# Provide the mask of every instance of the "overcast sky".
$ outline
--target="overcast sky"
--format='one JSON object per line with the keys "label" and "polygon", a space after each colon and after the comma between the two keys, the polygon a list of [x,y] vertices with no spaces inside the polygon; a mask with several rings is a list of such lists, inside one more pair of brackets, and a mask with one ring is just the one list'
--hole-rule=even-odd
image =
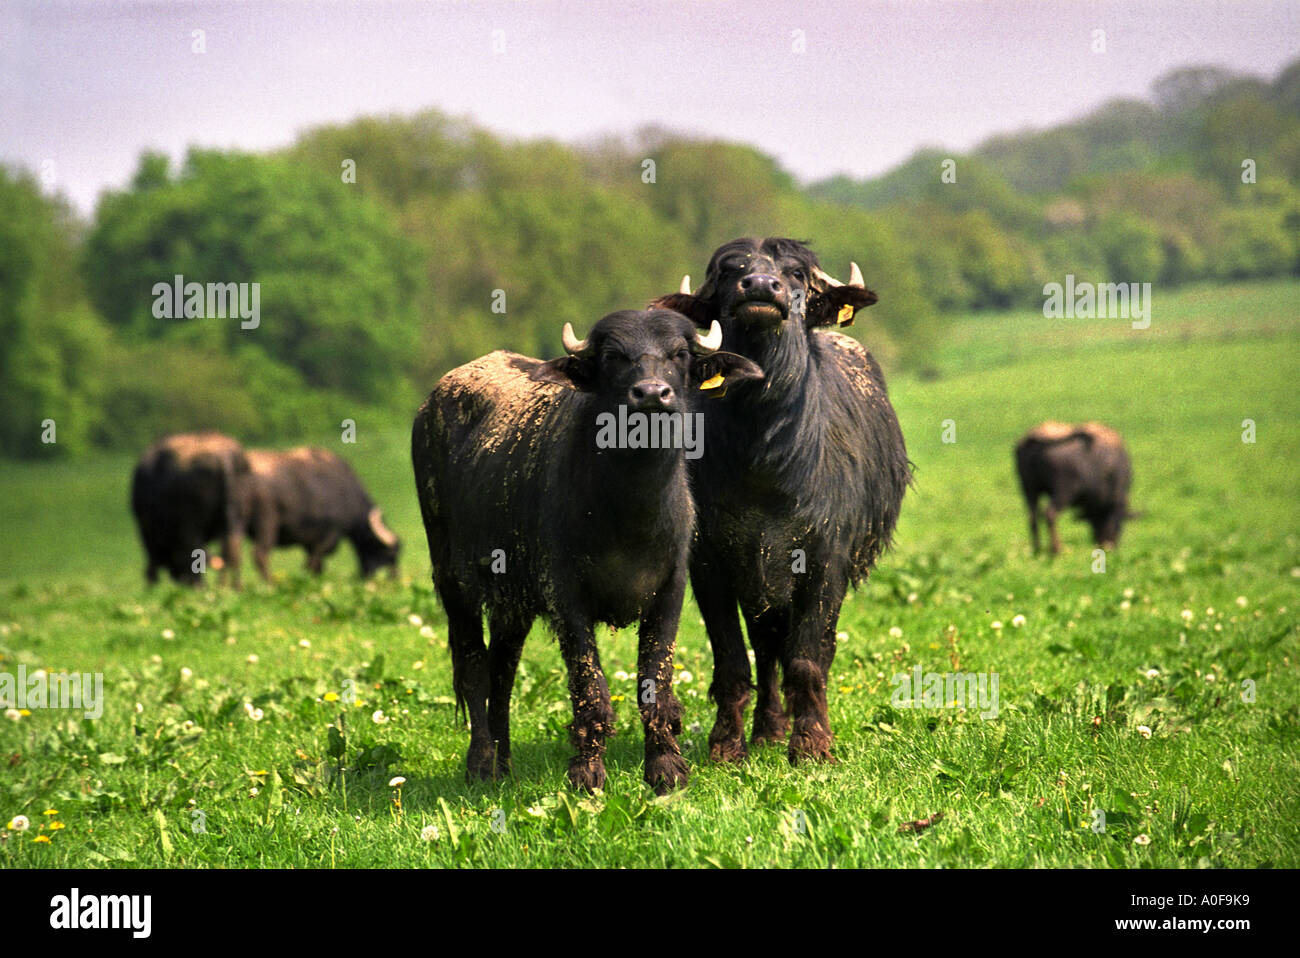
{"label": "overcast sky", "polygon": [[[804,182],[841,172],[863,177],[884,172],[924,145],[966,150],[991,134],[1051,125],[1075,117],[1115,96],[1147,96],[1152,80],[1172,68],[1205,62],[1271,77],[1300,53],[1300,0],[1080,2],[800,2],[229,3],[39,2],[0,0],[0,161],[27,166],[89,213],[100,190],[125,183],[146,147],[180,157],[188,145],[263,149],[287,144],[303,128],[366,114],[410,113],[433,106],[514,138],[548,136],[574,142],[653,124],[750,143],[772,155]],[[194,30],[203,30],[206,53],[192,51]],[[1094,52],[1097,30],[1104,31],[1104,52]]]}

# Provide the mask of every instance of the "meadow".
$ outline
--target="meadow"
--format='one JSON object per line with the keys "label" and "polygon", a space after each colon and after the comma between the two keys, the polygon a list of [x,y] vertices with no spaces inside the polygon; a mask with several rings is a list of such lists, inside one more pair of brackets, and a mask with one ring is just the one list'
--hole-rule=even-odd
{"label": "meadow", "polygon": [[[742,767],[708,762],[710,652],[698,613],[688,595],[676,660],[690,785],[658,799],[641,783],[642,737],[635,705],[635,630],[602,634],[601,648],[619,719],[604,794],[580,795],[565,788],[569,702],[557,645],[539,625],[526,646],[513,701],[514,777],[501,783],[465,783],[467,731],[455,716],[444,620],[431,586],[408,456],[409,422],[357,423],[357,444],[344,447],[330,428],[303,440],[330,446],[353,462],[405,544],[400,577],[361,584],[346,544],[317,581],[304,574],[300,552],[277,553],[275,588],[260,584],[246,560],[244,590],[144,588],[141,551],[126,503],[132,456],[0,465],[0,670],[103,672],[104,715],[34,710],[0,718],[0,826],[23,814],[32,825],[0,835],[0,867],[440,867],[447,866],[752,867],[1247,867],[1300,865],[1300,520],[1299,282],[1193,287],[1155,298],[1151,328],[1134,331],[1126,320],[1050,320],[1033,311],[969,316],[956,321],[929,377],[889,383],[916,470],[893,548],[844,608],[829,700],[838,764],[790,767],[783,748],[756,748]],[[1085,525],[1062,520],[1063,555],[1032,556],[1010,451],[1026,428],[1045,419],[1106,421],[1125,435],[1134,465],[1133,507],[1143,512],[1100,568]],[[893,675],[923,670],[998,675],[998,717],[970,708],[898,708]],[[939,815],[928,829],[899,832],[903,823]],[[870,311],[858,318],[863,340],[871,345]]]}

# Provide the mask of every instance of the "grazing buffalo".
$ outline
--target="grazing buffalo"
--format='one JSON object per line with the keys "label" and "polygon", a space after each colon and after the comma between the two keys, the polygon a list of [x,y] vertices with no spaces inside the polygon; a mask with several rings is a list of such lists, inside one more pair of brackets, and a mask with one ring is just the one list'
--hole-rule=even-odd
{"label": "grazing buffalo", "polygon": [[274,546],[302,545],[307,552],[307,568],[317,576],[322,572],[324,559],[336,549],[342,539],[347,537],[356,551],[362,577],[368,577],[381,567],[389,566],[395,576],[400,543],[396,535],[384,525],[380,511],[346,461],[326,449],[302,447],[288,451],[250,450],[248,456],[256,487],[251,529],[255,544],[255,560],[263,578],[270,582],[269,555]]}
{"label": "grazing buffalo", "polygon": [[[612,706],[593,634],[598,622],[620,627],[639,621],[637,698],[645,731],[645,780],[661,792],[686,781],[687,771],[675,738],[680,731],[680,707],[672,691],[672,664],[694,518],[685,460],[702,439],[694,394],[702,388],[714,393],[763,374],[750,360],[716,351],[722,332],[699,337],[689,319],[669,311],[620,311],[602,318],[580,342],[566,323],[563,339],[567,356],[546,362],[499,350],[442,377],[414,419],[412,442],[413,464],[437,591],[448,617],[456,700],[471,722],[467,778],[495,778],[510,769],[509,702],[522,646],[535,617],[542,616],[558,637],[567,670],[574,717],[568,778],[575,788],[603,787],[605,738],[614,730]],[[483,644],[482,611],[487,610],[491,645]]]}
{"label": "grazing buffalo", "polygon": [[752,740],[782,742],[792,717],[788,754],[792,764],[804,758],[830,759],[831,733],[827,709],[826,682],[835,653],[838,615],[848,586],[864,579],[891,538],[911,472],[903,438],[877,363],[857,341],[822,326],[850,324],[855,311],[877,301],[854,264],[848,285],[822,272],[812,251],[793,239],[738,239],[717,249],[709,264],[704,284],[692,296],[687,277],[681,291],[652,304],[685,312],[698,325],[720,322],[723,347],[758,362],[767,376],[762,382],[741,382],[711,411],[711,440],[692,470],[699,533],[691,564],[691,581],[715,655],[715,670],[710,692],[719,709],[709,740],[713,758],[738,762],[747,755],[743,716],[753,685],[736,606],[743,612],[759,675]]}
{"label": "grazing buffalo", "polygon": [[156,583],[160,567],[166,569],[177,583],[198,585],[206,568],[206,545],[214,539],[222,540],[222,558],[235,587],[239,588],[240,544],[249,522],[253,493],[252,477],[246,453],[235,439],[216,433],[169,435],[145,451],[133,474],[131,504],[147,556],[146,581]]}
{"label": "grazing buffalo", "polygon": [[1061,551],[1056,522],[1059,511],[1072,507],[1091,525],[1095,542],[1104,549],[1118,545],[1123,521],[1133,516],[1128,510],[1128,494],[1132,476],[1130,461],[1119,434],[1107,426],[1094,422],[1072,425],[1049,421],[1033,427],[1015,447],[1015,459],[1021,487],[1029,509],[1031,539],[1035,553],[1039,551],[1039,500],[1045,495],[1048,500],[1045,510],[1053,555]]}

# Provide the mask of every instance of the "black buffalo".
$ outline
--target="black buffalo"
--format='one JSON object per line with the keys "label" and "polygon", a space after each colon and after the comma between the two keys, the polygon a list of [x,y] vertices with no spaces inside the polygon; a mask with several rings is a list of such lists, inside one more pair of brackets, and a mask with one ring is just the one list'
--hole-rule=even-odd
{"label": "black buffalo", "polygon": [[288,451],[250,450],[247,454],[256,484],[251,529],[255,544],[255,560],[263,578],[270,582],[269,554],[275,546],[301,545],[307,551],[307,568],[314,574],[321,574],[325,557],[330,556],[344,538],[348,539],[356,552],[363,578],[386,566],[395,573],[400,544],[396,535],[384,524],[381,513],[348,463],[327,449],[304,447]]}
{"label": "black buffalo", "polygon": [[1094,541],[1104,549],[1118,545],[1124,520],[1133,516],[1128,507],[1128,495],[1132,477],[1131,464],[1120,435],[1113,429],[1096,422],[1072,425],[1048,421],[1030,430],[1015,447],[1015,459],[1021,488],[1029,510],[1030,534],[1034,551],[1039,552],[1039,515],[1041,498],[1047,496],[1045,511],[1052,553],[1057,554],[1061,549],[1056,522],[1059,511],[1073,507],[1091,525]]}
{"label": "black buffalo", "polygon": [[835,651],[838,614],[848,586],[864,579],[891,538],[911,472],[903,438],[877,362],[854,339],[823,326],[850,324],[855,311],[877,301],[854,264],[849,284],[841,284],[820,270],[816,256],[802,242],[775,238],[735,240],[717,249],[709,264],[704,284],[692,296],[687,279],[682,292],[661,298],[654,304],[686,313],[699,325],[721,322],[724,348],[756,361],[767,375],[763,381],[739,383],[712,411],[710,443],[692,469],[700,532],[691,565],[691,581],[716,658],[711,693],[719,714],[709,738],[712,757],[737,762],[745,757],[744,713],[752,682],[736,605],[742,610],[758,670],[757,699],[752,738],[755,742],[784,740],[791,716],[788,758],[832,758],[826,687]]}
{"label": "black buffalo", "polygon": [[[660,424],[693,418],[694,393],[704,386],[715,392],[762,373],[744,358],[715,352],[720,332],[700,338],[687,318],[662,310],[606,315],[581,342],[564,326],[565,357],[545,362],[498,350],[442,377],[415,418],[412,441],[413,464],[437,591],[448,617],[455,696],[472,724],[466,777],[493,778],[510,769],[509,701],[522,646],[535,617],[542,616],[557,635],[568,672],[574,718],[568,778],[576,788],[599,789],[605,781],[603,755],[614,718],[593,632],[599,622],[621,627],[639,621],[637,700],[645,729],[645,779],[661,792],[687,780],[687,770],[675,738],[680,731],[680,707],[672,691],[672,660],[686,579],[693,514],[684,449],[628,431],[620,444],[608,424],[628,415],[661,416]],[[482,611],[487,610],[491,645],[483,642]]]}
{"label": "black buffalo", "polygon": [[206,568],[206,544],[220,538],[224,563],[236,589],[239,585],[241,541],[248,527],[254,489],[247,454],[235,439],[216,433],[169,435],[144,452],[132,475],[131,504],[147,557],[145,576],[149,583],[156,583],[160,569],[166,569],[177,583],[198,585]]}

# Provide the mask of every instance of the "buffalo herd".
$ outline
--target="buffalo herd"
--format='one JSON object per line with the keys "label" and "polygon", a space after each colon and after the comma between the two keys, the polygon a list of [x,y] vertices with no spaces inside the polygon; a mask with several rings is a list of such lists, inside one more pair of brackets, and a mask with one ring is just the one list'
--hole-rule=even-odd
{"label": "buffalo herd", "polygon": [[[783,743],[791,763],[834,760],[827,694],[841,604],[890,544],[913,470],[879,365],[863,346],[838,330],[878,299],[853,263],[846,283],[823,272],[811,248],[792,239],[735,239],[716,250],[697,289],[688,280],[641,311],[625,310],[603,317],[582,340],[565,323],[562,358],[545,361],[499,350],[453,370],[438,382],[415,416],[410,451],[436,591],[447,616],[456,708],[469,719],[468,779],[497,779],[510,773],[509,703],[524,642],[538,617],[556,634],[566,667],[573,715],[568,779],[579,790],[604,787],[604,751],[615,719],[595,637],[598,626],[638,626],[636,699],[644,728],[644,778],[660,794],[686,783],[689,773],[678,744],[682,712],[673,690],[673,659],[687,581],[702,614],[715,661],[709,693],[718,710],[708,741],[713,760],[742,762],[752,744]],[[202,581],[208,543],[220,540],[224,571],[238,588],[243,538],[252,539],[258,572],[270,582],[269,553],[276,546],[301,545],[313,574],[344,537],[354,545],[363,577],[396,565],[400,544],[348,463],[326,449],[249,450],[218,432],[172,435],[146,450],[134,472],[131,496],[152,584],[163,568],[180,584]],[[1040,499],[1045,498],[1052,553],[1061,550],[1055,520],[1062,509],[1076,508],[1103,549],[1116,546],[1128,509],[1131,466],[1119,434],[1102,424],[1043,422],[1016,444],[1015,459],[1037,552]],[[756,692],[752,728],[745,734],[751,691]]]}

